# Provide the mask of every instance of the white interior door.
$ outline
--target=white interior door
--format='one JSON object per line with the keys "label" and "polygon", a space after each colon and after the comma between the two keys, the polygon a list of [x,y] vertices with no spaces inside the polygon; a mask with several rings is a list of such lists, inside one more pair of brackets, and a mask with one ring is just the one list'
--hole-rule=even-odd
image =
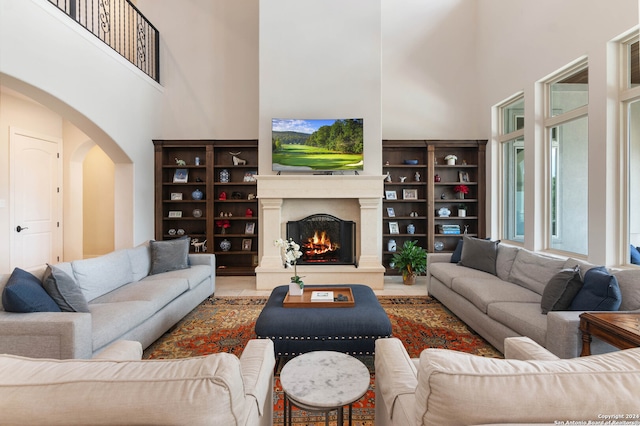
{"label": "white interior door", "polygon": [[18,267],[27,270],[35,269],[47,263],[56,263],[61,260],[62,252],[61,214],[62,208],[60,153],[61,143],[59,139],[10,128],[10,172],[11,234],[12,238],[11,255],[11,268]]}

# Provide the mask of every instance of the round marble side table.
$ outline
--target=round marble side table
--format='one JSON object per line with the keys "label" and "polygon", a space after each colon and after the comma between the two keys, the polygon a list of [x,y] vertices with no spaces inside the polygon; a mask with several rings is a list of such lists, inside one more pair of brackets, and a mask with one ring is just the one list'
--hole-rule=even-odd
{"label": "round marble side table", "polygon": [[329,351],[314,351],[296,357],[286,363],[281,372],[280,379],[284,393],[284,425],[291,424],[291,405],[309,411],[318,411],[325,412],[325,424],[328,424],[328,412],[337,410],[337,425],[343,425],[344,405],[349,405],[349,422],[351,426],[352,403],[363,397],[370,385],[370,373],[366,366],[356,358],[339,352]]}

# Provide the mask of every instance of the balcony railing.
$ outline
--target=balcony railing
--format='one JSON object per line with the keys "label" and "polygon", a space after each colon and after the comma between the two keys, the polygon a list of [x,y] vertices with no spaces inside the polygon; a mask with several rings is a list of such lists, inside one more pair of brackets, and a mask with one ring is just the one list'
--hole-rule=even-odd
{"label": "balcony railing", "polygon": [[159,32],[129,0],[48,0],[53,4],[125,58],[156,81],[159,82]]}

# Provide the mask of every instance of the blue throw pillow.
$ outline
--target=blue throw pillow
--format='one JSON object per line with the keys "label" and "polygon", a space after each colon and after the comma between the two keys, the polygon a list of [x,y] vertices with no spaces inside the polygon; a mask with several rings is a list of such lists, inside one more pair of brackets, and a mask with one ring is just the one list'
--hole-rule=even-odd
{"label": "blue throw pillow", "polygon": [[637,248],[632,245],[630,245],[630,260],[632,264],[640,265],[640,252]]}
{"label": "blue throw pillow", "polygon": [[609,274],[605,267],[601,266],[588,270],[584,276],[584,284],[582,288],[575,297],[570,305],[569,310],[578,311],[617,311],[620,306],[622,298],[618,282],[615,276]]}
{"label": "blue throw pillow", "polygon": [[10,277],[2,293],[2,301],[5,311],[17,313],[44,312],[60,312],[60,309],[56,303],[47,293],[42,286],[40,280],[30,273],[19,268],[15,268]]}

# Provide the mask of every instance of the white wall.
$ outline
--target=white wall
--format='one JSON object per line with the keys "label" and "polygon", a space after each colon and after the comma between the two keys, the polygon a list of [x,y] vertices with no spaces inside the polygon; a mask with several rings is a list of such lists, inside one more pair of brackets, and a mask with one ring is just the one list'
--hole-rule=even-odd
{"label": "white wall", "polygon": [[380,0],[307,0],[261,0],[260,5],[260,50],[259,141],[261,149],[259,155],[259,174],[271,174],[271,118],[364,118],[364,174],[381,174],[381,17]]}
{"label": "white wall", "polygon": [[[115,179],[116,249],[141,242],[153,236],[153,146],[151,140],[158,136],[159,108],[162,97],[162,88],[84,29],[74,23],[49,2],[36,0],[3,0],[0,5],[0,84],[24,93],[66,119],[88,136],[105,151],[116,164]],[[8,247],[1,247],[0,258],[7,254]],[[7,191],[6,184],[0,191]]]}
{"label": "white wall", "polygon": [[477,1],[463,0],[382,0],[382,134],[384,139],[487,139],[488,133],[479,130],[477,119],[478,79],[476,65],[476,17]]}
{"label": "white wall", "polygon": [[[491,135],[491,108],[519,91],[525,93],[525,175],[525,239],[528,249],[541,249],[545,241],[542,234],[544,213],[543,204],[538,202],[542,196],[544,180],[541,119],[541,112],[535,108],[542,103],[542,93],[536,83],[552,73],[582,57],[588,57],[589,63],[589,260],[595,263],[611,264],[616,262],[615,254],[619,252],[621,231],[619,220],[620,192],[620,176],[617,162],[621,138],[618,132],[618,117],[616,113],[617,78],[614,49],[609,42],[638,24],[638,0],[620,0],[613,3],[596,0],[542,0],[533,2],[528,0],[479,0],[477,20],[478,105],[480,134]],[[497,145],[492,143],[488,153],[488,201],[489,232],[498,237],[497,220],[497,182],[491,170],[498,158]]]}
{"label": "white wall", "polygon": [[166,139],[222,139],[226,138],[245,139],[256,139],[258,134],[258,0],[192,0],[186,1],[164,0],[138,0],[137,6],[160,32],[161,85],[166,89],[162,100],[162,131],[155,137]]}

